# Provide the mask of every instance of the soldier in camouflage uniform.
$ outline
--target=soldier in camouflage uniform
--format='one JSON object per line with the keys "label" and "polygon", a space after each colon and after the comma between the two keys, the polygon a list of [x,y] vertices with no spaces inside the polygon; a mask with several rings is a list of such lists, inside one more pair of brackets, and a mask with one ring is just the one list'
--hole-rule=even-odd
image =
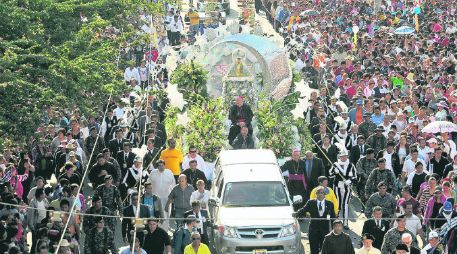
{"label": "soldier in camouflage uniform", "polygon": [[395,186],[395,177],[392,171],[385,169],[386,161],[384,158],[380,158],[379,160],[378,158],[378,167],[373,170],[370,174],[368,178],[367,183],[365,187],[365,192],[366,198],[370,197],[371,195],[377,191],[377,187],[378,183],[383,182],[387,185],[387,192],[391,193],[394,197],[396,195]]}
{"label": "soldier in camouflage uniform", "polygon": [[[384,237],[384,240],[381,249],[382,254],[387,253],[391,253],[396,250],[395,249],[397,245],[402,243],[402,239],[401,238],[402,234],[407,233],[411,234],[411,236],[415,235],[410,231],[406,229],[406,221],[404,215],[400,215],[396,220],[398,225],[395,227],[388,230]],[[416,247],[417,248],[418,247],[417,238],[413,236],[413,241],[412,246]]]}
{"label": "soldier in camouflage uniform", "polygon": [[365,214],[368,219],[372,214],[374,206],[378,206],[382,207],[383,217],[386,218],[391,218],[395,215],[396,205],[396,200],[391,194],[387,193],[387,186],[384,182],[380,182],[377,186],[379,191],[371,195],[366,204],[365,213]]}
{"label": "soldier in camouflage uniform", "polygon": [[364,115],[364,119],[362,123],[359,126],[359,134],[363,135],[365,138],[366,139],[372,134],[377,127],[375,123],[371,121],[371,114],[366,112]]}
{"label": "soldier in camouflage uniform", "polygon": [[96,156],[89,156],[93,153],[95,155],[96,155],[102,152],[102,151],[105,147],[105,142],[103,138],[104,137],[99,136],[97,140],[98,129],[94,126],[93,125],[90,129],[90,135],[86,138],[84,148],[86,155],[87,158],[91,158],[91,160],[88,165],[93,165],[95,162]]}
{"label": "soldier in camouflage uniform", "polygon": [[370,135],[365,143],[374,149],[375,154],[378,154],[378,152],[386,148],[387,140],[387,139],[383,134],[385,130],[383,126],[381,125],[377,127],[374,134]]}
{"label": "soldier in camouflage uniform", "polygon": [[121,198],[120,193],[116,186],[112,184],[113,178],[111,175],[106,175],[104,179],[105,179],[105,183],[97,187],[96,191],[95,191],[94,195],[97,195],[101,197],[103,205],[110,209],[113,214],[117,211],[119,211],[119,214],[122,215],[123,208],[123,204]]}
{"label": "soldier in camouflage uniform", "polygon": [[372,171],[377,165],[377,161],[374,157],[374,151],[371,147],[366,150],[366,156],[359,159],[356,165],[357,173],[358,176],[357,189],[358,194],[362,202],[364,203],[368,200],[365,196],[365,188],[367,181],[368,177]]}
{"label": "soldier in camouflage uniform", "polygon": [[85,240],[84,251],[85,254],[105,254],[111,252],[111,254],[117,254],[118,251],[115,245],[113,232],[111,230],[104,226],[104,222],[102,217],[95,217],[96,226],[90,229],[86,236]]}
{"label": "soldier in camouflage uniform", "polygon": [[[88,233],[91,228],[95,225],[95,216],[86,216],[91,214],[102,215],[106,215],[110,216],[113,215],[110,209],[105,206],[102,205],[102,201],[100,196],[96,195],[94,195],[92,201],[92,205],[86,212],[84,218],[83,225],[83,229],[86,234]],[[104,220],[105,220],[105,224],[109,227],[110,230],[114,232],[115,230],[115,218],[105,217]]]}

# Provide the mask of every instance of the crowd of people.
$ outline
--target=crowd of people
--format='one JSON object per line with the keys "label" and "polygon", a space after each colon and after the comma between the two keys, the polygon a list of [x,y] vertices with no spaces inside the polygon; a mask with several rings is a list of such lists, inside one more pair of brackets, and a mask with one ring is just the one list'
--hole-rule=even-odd
{"label": "crowd of people", "polygon": [[[125,246],[120,253],[172,253],[176,254],[209,253],[206,223],[211,171],[195,146],[190,145],[186,155],[176,147],[176,141],[167,135],[163,122],[167,99],[150,96],[149,91],[167,87],[168,74],[163,65],[166,57],[161,51],[166,45],[175,46],[179,40],[174,23],[163,22],[168,35],[160,36],[157,45],[123,49],[121,57],[134,60],[124,71],[125,92],[119,97],[114,97],[105,105],[100,105],[95,114],[84,114],[76,107],[68,109],[47,108],[43,113],[42,122],[34,136],[29,139],[27,144],[5,147],[0,155],[0,253],[73,253],[119,253],[119,247]],[[143,25],[149,23],[152,17],[140,9],[139,22],[134,23],[142,34]],[[166,4],[167,11],[178,17],[173,6]],[[138,218],[145,218],[138,225]],[[180,218],[175,220],[168,220],[169,217]],[[170,230],[175,233],[170,237]]]}
{"label": "crowd of people", "polygon": [[[340,226],[349,230],[349,220],[353,219],[349,212],[351,197],[360,199],[366,219],[363,229],[363,246],[358,253],[420,253],[416,239],[421,238],[422,253],[457,253],[455,226],[456,221],[457,157],[455,129],[444,129],[442,125],[454,123],[457,117],[456,88],[456,32],[455,13],[457,6],[454,1],[404,1],[400,0],[334,1],[313,0],[308,2],[270,1],[262,7],[271,23],[283,36],[295,68],[313,89],[308,98],[311,106],[303,115],[308,123],[314,148],[302,159],[299,150],[293,150],[291,159],[282,168],[288,175],[288,184],[291,195],[304,195],[303,208],[297,212],[297,217],[327,218],[339,218],[336,224],[337,230],[329,234],[331,224],[320,225],[312,221],[309,230],[311,253],[353,253],[354,249],[331,252],[327,244],[333,245],[334,250],[344,243],[333,240],[341,234]],[[325,195],[316,200],[328,199],[332,206],[325,200],[324,212],[316,214],[311,201],[316,199],[316,185],[319,193],[322,186]],[[396,34],[395,29],[407,25],[413,30],[408,34]],[[437,124],[435,129],[423,129],[429,124]]]}
{"label": "crowd of people", "polygon": [[[445,129],[457,120],[456,63],[456,2],[439,0],[427,1],[378,0],[356,1],[315,0],[307,2],[256,1],[256,9],[265,11],[273,27],[282,35],[295,67],[313,90],[308,97],[311,107],[303,114],[312,137],[313,149],[302,156],[300,149],[293,149],[290,160],[282,166],[291,196],[300,195],[304,202],[295,205],[297,218],[311,217],[308,233],[311,253],[457,253],[457,196],[457,166],[456,129]],[[15,253],[108,253],[118,253],[118,236],[129,246],[121,253],[209,253],[208,218],[208,202],[212,173],[195,146],[190,145],[186,154],[177,147],[174,138],[168,136],[163,122],[167,99],[144,95],[144,91],[166,86],[168,75],[161,63],[165,62],[161,50],[166,45],[179,46],[183,32],[187,25],[171,5],[164,22],[166,35],[158,41],[158,46],[130,51],[137,62],[124,70],[124,80],[128,87],[123,95],[111,101],[95,115],[83,115],[77,107],[56,112],[51,107],[44,112],[42,124],[26,146],[6,147],[0,157],[0,252]],[[231,124],[228,143],[235,149],[250,149],[255,147],[252,127],[253,113],[240,95],[228,113]],[[363,226],[360,249],[354,250],[354,243],[344,230],[350,230],[350,203],[355,196],[361,201],[363,214],[367,217]],[[192,7],[188,15],[190,37],[202,31],[198,15]],[[394,29],[405,25],[414,28],[419,28],[412,34],[396,34]],[[143,146],[147,147],[143,154],[134,151]],[[436,124],[436,129],[423,130],[430,124]],[[148,15],[141,13],[142,20],[149,21]]]}

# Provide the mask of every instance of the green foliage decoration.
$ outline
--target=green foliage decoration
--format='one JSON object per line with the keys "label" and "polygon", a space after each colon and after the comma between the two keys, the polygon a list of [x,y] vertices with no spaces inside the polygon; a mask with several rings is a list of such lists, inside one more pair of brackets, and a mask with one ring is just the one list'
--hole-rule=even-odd
{"label": "green foliage decoration", "polygon": [[211,98],[202,98],[196,103],[189,106],[188,113],[191,121],[187,127],[185,137],[187,145],[195,145],[204,159],[209,162],[215,161],[219,152],[225,144],[227,138],[224,132],[225,128],[224,121],[226,117],[225,111],[226,109],[223,98],[221,97],[215,99]]}
{"label": "green foliage decoration", "polygon": [[187,91],[183,94],[187,99],[192,93],[199,94],[205,97],[207,96],[207,90],[206,86],[207,78],[208,71],[203,68],[203,66],[191,60],[190,62],[180,64],[172,74],[171,80],[173,84],[177,84],[179,89]]}
{"label": "green foliage decoration", "polygon": [[285,157],[290,155],[290,151],[295,144],[294,139],[294,132],[292,128],[293,124],[293,120],[290,114],[287,110],[289,107],[285,107],[284,101],[274,101],[262,94],[258,102],[257,110],[254,111],[255,117],[257,122],[258,130],[257,138],[259,139],[259,147],[266,149],[271,149],[276,155],[279,158]]}

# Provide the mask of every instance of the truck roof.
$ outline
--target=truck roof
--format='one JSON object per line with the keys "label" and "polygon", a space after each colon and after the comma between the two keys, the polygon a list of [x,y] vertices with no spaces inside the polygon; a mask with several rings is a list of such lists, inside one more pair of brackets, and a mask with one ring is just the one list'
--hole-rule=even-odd
{"label": "truck roof", "polygon": [[277,165],[277,160],[275,154],[271,150],[263,149],[243,149],[239,150],[224,150],[220,152],[219,157],[219,162],[222,167],[229,165],[250,164],[270,164]]}
{"label": "truck roof", "polygon": [[232,165],[226,166],[223,172],[224,180],[226,183],[231,182],[249,182],[253,181],[258,182],[282,182],[283,178],[280,170],[277,165],[269,164],[241,164],[239,165]]}

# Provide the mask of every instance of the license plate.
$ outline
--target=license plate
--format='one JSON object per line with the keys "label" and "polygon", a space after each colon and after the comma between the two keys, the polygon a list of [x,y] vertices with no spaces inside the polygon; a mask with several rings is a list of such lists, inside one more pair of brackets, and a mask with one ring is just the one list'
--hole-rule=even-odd
{"label": "license plate", "polygon": [[258,250],[254,250],[253,253],[254,254],[267,254],[267,250],[265,249],[256,249]]}

